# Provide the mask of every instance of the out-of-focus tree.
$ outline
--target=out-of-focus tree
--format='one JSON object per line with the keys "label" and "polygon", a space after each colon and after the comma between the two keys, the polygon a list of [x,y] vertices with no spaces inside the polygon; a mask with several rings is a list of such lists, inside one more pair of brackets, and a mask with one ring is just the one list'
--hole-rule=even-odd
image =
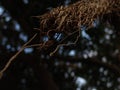
{"label": "out-of-focus tree", "polygon": [[[120,65],[120,26],[119,28],[120,22],[120,17],[113,14],[111,16],[107,15],[103,18],[110,18],[107,24],[99,21],[95,22],[98,23],[96,27],[88,30],[87,31],[83,30],[80,37],[78,41],[75,45],[65,46],[66,47],[61,46],[55,54],[51,58],[47,52],[50,52],[48,48],[46,52],[44,50],[42,51],[37,48],[26,48],[12,63],[5,73],[0,81],[0,89],[3,90],[9,89],[24,90],[38,90],[36,89],[45,90],[120,90],[120,69],[119,71]],[[11,57],[19,50],[22,45],[28,41],[30,37],[32,37],[36,33],[40,32],[32,28],[39,28],[39,23],[38,19],[34,18],[33,16],[41,15],[51,10],[51,9],[61,5],[67,5],[75,2],[79,0],[51,0],[53,1],[47,0],[1,0],[0,3],[0,68],[1,70]],[[34,44],[39,43],[40,39],[39,35],[29,44]],[[68,39],[74,41],[76,37],[76,33],[75,35]],[[55,46],[52,47],[55,49]]]}

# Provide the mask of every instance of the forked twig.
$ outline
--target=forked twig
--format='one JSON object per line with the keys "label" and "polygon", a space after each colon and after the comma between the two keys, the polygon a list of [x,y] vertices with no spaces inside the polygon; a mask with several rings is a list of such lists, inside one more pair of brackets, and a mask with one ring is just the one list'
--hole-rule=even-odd
{"label": "forked twig", "polygon": [[[16,54],[12,56],[6,64],[4,68],[0,71],[0,78],[2,78],[3,74],[7,69],[10,65],[13,60],[24,50],[27,46],[37,35],[36,33],[27,43],[25,43],[17,53],[14,53]],[[32,46],[32,45],[31,44],[31,46]]]}
{"label": "forked twig", "polygon": [[70,36],[78,32],[80,33],[78,34],[75,41],[71,43],[63,44],[61,44],[57,45],[57,46],[54,51],[50,53],[50,56],[54,56],[52,55],[55,54],[58,49],[62,46],[64,46],[75,45],[77,42],[80,36],[81,32],[81,30],[77,30],[75,31],[69,35],[64,38],[61,42],[61,43],[65,40]]}

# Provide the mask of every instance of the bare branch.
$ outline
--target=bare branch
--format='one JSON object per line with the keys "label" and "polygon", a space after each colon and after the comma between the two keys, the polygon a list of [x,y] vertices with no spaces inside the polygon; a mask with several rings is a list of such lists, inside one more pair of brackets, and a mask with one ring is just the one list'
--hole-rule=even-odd
{"label": "bare branch", "polygon": [[27,46],[37,35],[36,33],[27,43],[25,43],[17,53],[14,53],[16,54],[12,56],[9,60],[5,66],[0,72],[0,78],[2,78],[3,74],[7,69],[10,65],[13,60],[24,50]]}

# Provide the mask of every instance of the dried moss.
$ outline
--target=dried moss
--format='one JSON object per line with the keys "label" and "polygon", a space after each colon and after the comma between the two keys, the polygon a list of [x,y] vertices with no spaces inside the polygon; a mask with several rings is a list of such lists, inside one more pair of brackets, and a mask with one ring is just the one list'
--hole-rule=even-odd
{"label": "dried moss", "polygon": [[[40,37],[47,36],[50,38],[52,37],[51,34],[51,32],[57,33],[61,33],[67,35],[65,36],[69,36],[69,35],[77,30],[80,30],[81,25],[82,26],[86,26],[87,30],[88,29],[93,27],[93,23],[97,18],[102,19],[103,16],[107,14],[117,13],[117,15],[120,15],[120,0],[81,0],[77,2],[68,6],[61,6],[53,9],[49,12],[45,13],[44,15],[38,16],[37,17],[40,21],[40,28],[39,28],[41,32],[40,31],[41,35]],[[50,46],[48,45],[44,43],[44,46]],[[47,41],[50,42],[50,40]]]}

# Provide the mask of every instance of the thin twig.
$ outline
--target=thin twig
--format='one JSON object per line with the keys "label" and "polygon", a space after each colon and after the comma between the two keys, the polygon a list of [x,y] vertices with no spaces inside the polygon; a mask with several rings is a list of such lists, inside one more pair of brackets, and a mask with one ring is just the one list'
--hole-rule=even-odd
{"label": "thin twig", "polygon": [[42,46],[42,44],[35,44],[31,45],[27,45],[25,48],[33,47]]}
{"label": "thin twig", "polygon": [[5,66],[0,72],[0,78],[2,78],[3,74],[7,69],[10,65],[13,60],[24,50],[27,46],[37,35],[36,33],[29,41],[25,43],[17,53],[14,53],[16,54],[12,56],[9,60]]}
{"label": "thin twig", "polygon": [[61,46],[65,46],[74,45],[76,44],[80,36],[81,32],[81,30],[77,30],[75,31],[69,35],[64,38],[61,42],[62,42],[68,38],[70,36],[76,33],[77,32],[79,32],[78,36],[77,36],[75,41],[71,43],[63,44],[61,44],[57,45],[56,49],[52,52],[51,51],[50,56],[53,56],[54,52],[55,54],[56,52]]}

